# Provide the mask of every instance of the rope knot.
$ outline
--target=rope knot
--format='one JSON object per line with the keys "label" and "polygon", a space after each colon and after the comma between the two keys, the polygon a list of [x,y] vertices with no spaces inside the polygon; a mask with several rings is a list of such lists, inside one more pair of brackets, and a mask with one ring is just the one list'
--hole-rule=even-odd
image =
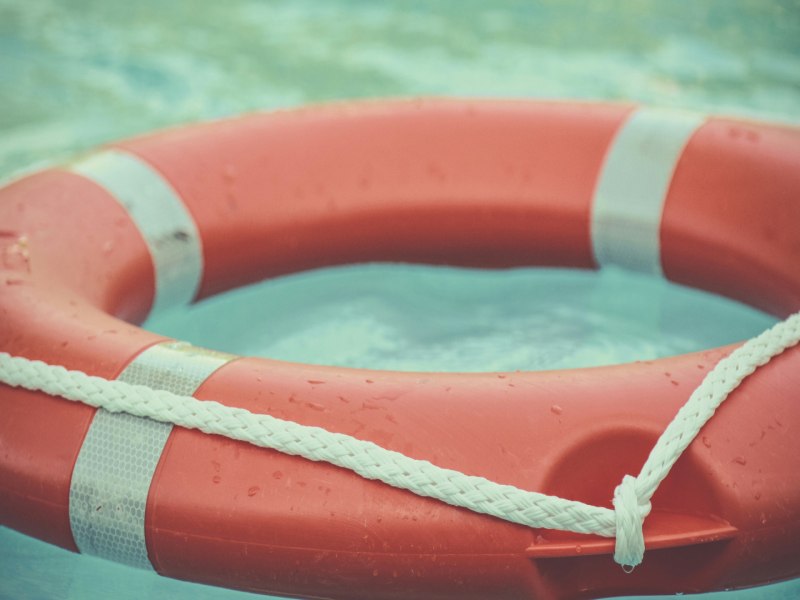
{"label": "rope knot", "polygon": [[651,506],[649,500],[643,500],[638,497],[636,487],[637,479],[627,474],[615,490],[613,501],[616,523],[616,538],[614,560],[621,565],[626,572],[631,572],[636,566],[642,562],[644,551],[643,522],[650,512]]}

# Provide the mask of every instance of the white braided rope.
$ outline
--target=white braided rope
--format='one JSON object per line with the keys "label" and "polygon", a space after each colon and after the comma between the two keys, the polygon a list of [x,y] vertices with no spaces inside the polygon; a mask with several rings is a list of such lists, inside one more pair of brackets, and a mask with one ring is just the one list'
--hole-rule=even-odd
{"label": "white braided rope", "polygon": [[615,492],[613,510],[525,490],[433,465],[349,436],[223,405],[214,401],[199,401],[192,397],[101,378],[0,352],[0,383],[81,402],[113,412],[123,412],[206,432],[349,469],[361,476],[461,507],[534,528],[556,529],[616,538],[615,561],[629,569],[641,562],[644,551],[642,523],[650,511],[650,499],[677,459],[728,395],[749,375],[772,358],[800,341],[800,317],[798,313],[741,346],[712,370],[679,411],[657,442],[638,477],[626,476]]}

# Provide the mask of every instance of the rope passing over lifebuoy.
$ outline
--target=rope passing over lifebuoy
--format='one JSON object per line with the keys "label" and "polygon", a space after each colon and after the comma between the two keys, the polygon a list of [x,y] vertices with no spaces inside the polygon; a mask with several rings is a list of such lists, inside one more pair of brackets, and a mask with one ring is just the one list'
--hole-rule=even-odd
{"label": "rope passing over lifebuoy", "polygon": [[90,376],[84,373],[0,353],[0,383],[80,402],[115,413],[122,412],[213,434],[348,469],[367,479],[376,480],[424,496],[530,527],[563,530],[616,538],[615,561],[629,570],[641,563],[645,551],[642,525],[650,510],[650,499],[679,457],[726,398],[747,377],[785,350],[800,343],[800,312],[747,342],[721,361],[705,378],[660,437],[638,477],[626,475],[615,493],[613,510],[499,484],[408,457],[356,438],[247,411],[147,387]]}

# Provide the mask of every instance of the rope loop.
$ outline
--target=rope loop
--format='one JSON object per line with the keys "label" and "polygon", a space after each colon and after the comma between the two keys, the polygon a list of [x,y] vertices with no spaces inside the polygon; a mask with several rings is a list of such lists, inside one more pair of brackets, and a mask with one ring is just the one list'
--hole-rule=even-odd
{"label": "rope loop", "polygon": [[630,475],[626,475],[615,490],[613,501],[616,523],[616,538],[614,560],[630,573],[643,559],[645,547],[644,543],[643,526],[644,519],[648,516],[651,510],[651,504],[648,499],[638,497],[636,487],[637,479]]}

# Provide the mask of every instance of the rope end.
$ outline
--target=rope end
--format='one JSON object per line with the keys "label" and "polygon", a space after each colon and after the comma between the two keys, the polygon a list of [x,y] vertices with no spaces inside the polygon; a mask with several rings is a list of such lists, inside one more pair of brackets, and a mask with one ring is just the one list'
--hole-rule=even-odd
{"label": "rope end", "polygon": [[636,490],[636,478],[627,474],[621,483],[615,490],[613,502],[616,521],[616,539],[614,559],[623,569],[627,573],[631,573],[642,561],[645,549],[643,531],[643,523],[651,508],[649,501],[641,503]]}

